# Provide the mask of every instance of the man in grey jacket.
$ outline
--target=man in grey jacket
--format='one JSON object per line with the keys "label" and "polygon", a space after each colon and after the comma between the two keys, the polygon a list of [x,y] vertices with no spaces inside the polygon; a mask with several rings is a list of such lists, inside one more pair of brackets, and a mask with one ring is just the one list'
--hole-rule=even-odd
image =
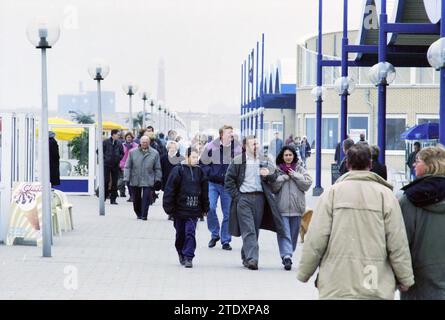
{"label": "man in grey jacket", "polygon": [[245,267],[251,270],[258,270],[259,248],[258,243],[259,229],[265,229],[276,232],[284,236],[285,234],[282,218],[277,207],[274,197],[270,188],[266,182],[273,182],[276,178],[276,173],[274,165],[266,158],[259,154],[255,136],[247,136],[243,142],[243,153],[235,158],[231,163],[226,174],[225,181],[225,190],[230,193],[232,200],[229,221],[229,231],[234,236],[242,236],[243,244],[241,255]]}
{"label": "man in grey jacket", "polygon": [[140,140],[140,145],[138,148],[131,151],[125,165],[124,172],[124,181],[128,181],[133,193],[133,207],[138,219],[147,220],[149,206],[152,201],[152,197],[153,189],[157,189],[161,187],[162,173],[159,154],[155,149],[150,147],[150,138],[144,135]]}

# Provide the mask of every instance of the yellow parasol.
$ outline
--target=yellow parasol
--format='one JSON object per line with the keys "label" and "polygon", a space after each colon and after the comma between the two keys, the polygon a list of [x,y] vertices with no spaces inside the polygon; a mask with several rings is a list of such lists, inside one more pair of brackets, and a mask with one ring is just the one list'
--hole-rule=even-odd
{"label": "yellow parasol", "polygon": [[84,128],[68,127],[59,127],[59,126],[51,128],[51,125],[73,125],[77,124],[73,122],[62,118],[55,117],[53,118],[48,118],[48,123],[50,126],[50,130],[54,132],[56,134],[55,139],[60,140],[70,141],[74,138],[79,136],[84,132]]}
{"label": "yellow parasol", "polygon": [[121,125],[117,123],[109,121],[103,121],[102,124],[103,130],[111,130],[115,129],[124,130],[128,130],[128,128]]}

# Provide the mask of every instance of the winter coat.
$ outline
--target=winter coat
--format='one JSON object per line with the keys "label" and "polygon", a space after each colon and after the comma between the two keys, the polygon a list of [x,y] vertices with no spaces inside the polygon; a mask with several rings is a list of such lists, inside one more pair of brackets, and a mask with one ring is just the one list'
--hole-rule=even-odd
{"label": "winter coat", "polygon": [[[237,205],[240,194],[240,188],[244,181],[246,169],[246,155],[244,152],[233,159],[229,167],[225,179],[225,190],[231,195],[232,199],[229,217],[229,231],[232,235],[237,237],[241,236],[237,212]],[[265,177],[261,177],[263,190],[266,201],[263,217],[260,227],[262,229],[272,231],[284,236],[286,233],[284,229],[283,220],[277,205],[276,199],[268,183],[271,183],[275,181],[278,175],[272,162],[268,159],[261,157],[259,161],[267,161],[268,170],[272,173]]]}
{"label": "winter coat", "polygon": [[161,183],[162,179],[162,172],[161,168],[159,155],[157,151],[149,146],[148,150],[145,154],[139,146],[138,148],[131,151],[130,152],[124,168],[124,181],[128,181],[130,184],[130,186],[141,187],[154,187],[156,181]]}
{"label": "winter coat", "polygon": [[129,145],[126,143],[123,144],[124,155],[120,162],[120,167],[123,172],[125,165],[125,164],[129,154],[131,150],[133,150],[138,147],[138,144],[134,142],[133,142]]}
{"label": "winter coat", "polygon": [[282,216],[290,217],[293,216],[301,216],[306,210],[305,192],[308,191],[312,183],[312,179],[308,172],[300,165],[296,166],[295,173],[291,176],[278,169],[278,176],[275,182],[271,183],[272,191],[276,194],[276,201],[277,201],[279,210]]}
{"label": "winter coat", "polygon": [[311,155],[311,149],[310,145],[306,140],[306,143],[301,143],[299,150],[300,155],[302,159],[309,158]]}
{"label": "winter coat", "polygon": [[297,276],[300,281],[307,282],[319,266],[318,283],[319,294],[321,299],[393,299],[397,283],[409,287],[414,284],[414,279],[407,237],[400,206],[392,191],[392,186],[376,174],[368,171],[352,171],[339,178],[337,182],[322,195],[314,212],[304,244],[302,256]]}
{"label": "winter coat", "polygon": [[181,218],[181,219],[202,217],[203,213],[207,213],[209,210],[208,185],[207,177],[199,166],[193,166],[183,163],[174,167],[167,181],[163,197],[163,207],[165,212],[175,218]]}
{"label": "winter coat", "polygon": [[162,180],[162,185],[161,190],[165,191],[164,190],[167,183],[168,178],[173,168],[178,165],[183,161],[184,161],[184,157],[180,156],[178,151],[175,157],[171,158],[166,154],[163,156],[161,158]]}
{"label": "winter coat", "polygon": [[401,299],[414,300],[426,299],[431,300],[445,300],[445,176],[435,176],[429,175],[419,178],[402,189],[405,193],[400,202],[411,252],[415,283],[408,291],[401,294]]}
{"label": "winter coat", "polygon": [[220,184],[224,184],[225,178],[226,173],[231,162],[235,157],[241,154],[242,150],[241,146],[235,141],[231,142],[230,146],[224,147],[221,143],[219,138],[218,138],[207,144],[202,153],[200,161],[200,164],[208,178],[210,182]]}
{"label": "winter coat", "polygon": [[55,186],[60,185],[60,164],[59,147],[57,141],[53,138],[49,138],[49,147],[50,177],[50,181],[52,186]]}
{"label": "winter coat", "polygon": [[124,155],[124,152],[122,144],[119,140],[114,141],[112,140],[114,139],[110,138],[103,141],[103,147],[104,163],[105,167],[114,167],[119,166],[119,164]]}
{"label": "winter coat", "polygon": [[384,179],[387,180],[387,169],[386,165],[382,164],[377,160],[373,160],[372,163],[372,167],[370,171],[375,173],[377,174]]}

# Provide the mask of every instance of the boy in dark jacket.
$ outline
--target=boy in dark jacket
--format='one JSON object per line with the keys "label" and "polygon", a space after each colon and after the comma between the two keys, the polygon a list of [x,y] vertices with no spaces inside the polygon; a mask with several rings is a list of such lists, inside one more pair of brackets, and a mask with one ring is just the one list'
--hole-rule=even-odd
{"label": "boy in dark jacket", "polygon": [[195,234],[198,218],[206,215],[209,209],[208,186],[208,182],[206,176],[198,165],[199,152],[193,148],[187,148],[185,161],[178,166],[174,167],[170,174],[164,189],[163,206],[165,212],[174,218],[174,226],[176,230],[176,239],[175,246],[178,253],[180,264],[188,268],[193,268],[192,261],[195,255],[196,243]]}

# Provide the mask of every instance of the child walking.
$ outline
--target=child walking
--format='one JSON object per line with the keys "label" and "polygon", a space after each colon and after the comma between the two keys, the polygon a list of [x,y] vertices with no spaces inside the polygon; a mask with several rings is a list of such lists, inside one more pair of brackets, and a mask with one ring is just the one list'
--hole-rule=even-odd
{"label": "child walking", "polygon": [[195,255],[196,243],[195,234],[198,218],[205,216],[209,210],[208,187],[208,181],[206,176],[198,165],[199,159],[199,154],[197,149],[191,147],[186,150],[186,159],[178,166],[174,167],[169,176],[164,190],[163,203],[163,207],[165,212],[173,217],[176,231],[176,237],[175,246],[178,253],[180,264],[188,268],[193,268],[192,261]]}

